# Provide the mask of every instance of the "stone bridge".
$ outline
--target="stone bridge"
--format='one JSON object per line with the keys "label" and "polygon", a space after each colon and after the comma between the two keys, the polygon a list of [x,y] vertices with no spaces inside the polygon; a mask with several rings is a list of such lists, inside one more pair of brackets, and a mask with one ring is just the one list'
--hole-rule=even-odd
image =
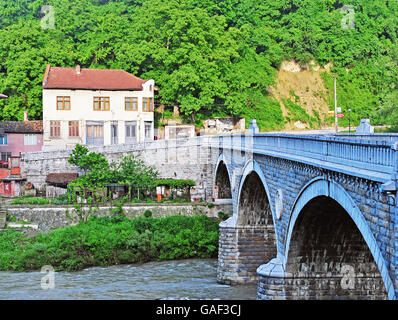
{"label": "stone bridge", "polygon": [[209,140],[211,158],[214,165],[213,185],[216,201],[232,201],[234,210],[232,217],[220,225],[218,281],[227,284],[235,284],[258,281],[258,299],[396,299],[398,292],[397,248],[398,222],[396,195],[398,172],[398,136],[375,135],[361,136],[259,134],[254,131],[248,135],[219,136]]}
{"label": "stone bridge", "polygon": [[[117,145],[91,149],[105,154],[108,159],[116,161],[125,154],[141,154],[147,163],[156,167],[163,178],[192,179],[197,183],[191,195],[193,201],[199,200],[233,204],[233,216],[220,225],[218,282],[232,284],[258,281],[258,299],[396,299],[398,294],[397,248],[398,222],[398,208],[396,203],[398,172],[398,135],[373,134],[368,136],[350,135],[309,135],[259,134],[253,125],[247,135],[207,136],[184,139],[155,141],[133,145]],[[56,152],[30,152],[22,155],[21,165],[24,178],[43,191],[46,187],[45,178],[50,172],[76,172],[77,168],[68,164],[69,150],[61,150]]]}

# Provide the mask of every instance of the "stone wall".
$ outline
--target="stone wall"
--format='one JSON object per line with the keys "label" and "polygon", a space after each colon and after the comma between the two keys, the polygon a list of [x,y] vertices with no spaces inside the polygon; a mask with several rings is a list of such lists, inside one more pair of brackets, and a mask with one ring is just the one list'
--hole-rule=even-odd
{"label": "stone wall", "polygon": [[[155,167],[159,172],[161,178],[184,179],[191,179],[196,182],[196,186],[191,189],[191,196],[192,200],[199,199],[209,202],[212,198],[212,183],[213,177],[212,166],[210,162],[209,148],[207,146],[208,137],[196,137],[191,139],[160,140],[134,144],[126,144],[95,147],[89,147],[90,151],[96,152],[104,154],[109,161],[120,161],[121,157],[131,154],[137,155],[140,154],[146,163]],[[59,151],[36,152],[22,153],[21,163],[22,175],[38,189],[44,196],[46,187],[45,179],[49,173],[78,172],[78,168],[68,163],[68,160],[71,150],[57,150]]]}
{"label": "stone wall", "polygon": [[[7,207],[7,214],[15,218],[19,221],[25,221],[38,225],[38,230],[42,231],[46,231],[57,228],[76,224],[80,221],[86,219],[90,216],[94,215],[100,217],[107,216],[111,216],[115,214],[112,210],[116,207],[103,206],[93,207],[90,211],[90,207],[82,207],[80,211],[76,210],[73,206],[36,206],[16,205]],[[152,217],[162,217],[179,215],[190,216],[206,215],[209,217],[216,218],[219,211],[222,211],[227,214],[231,214],[229,205],[220,204],[210,208],[206,204],[137,204],[133,205],[127,205],[122,207],[124,214],[130,219],[144,216],[144,212],[149,209],[152,213]]]}
{"label": "stone wall", "polygon": [[217,279],[218,283],[233,284],[256,282],[258,278],[256,271],[259,265],[267,262],[276,255],[275,239],[273,227],[261,226],[247,226],[229,227],[227,223],[220,224],[218,267]]}
{"label": "stone wall", "polygon": [[282,278],[276,277],[266,277],[260,276],[258,284],[258,299],[265,300],[356,300],[385,300],[387,297],[383,282],[380,276],[376,275],[359,276],[353,279],[353,285],[355,289],[344,289],[345,275],[335,275],[331,276],[313,277],[307,276],[302,278],[298,277],[286,277]]}

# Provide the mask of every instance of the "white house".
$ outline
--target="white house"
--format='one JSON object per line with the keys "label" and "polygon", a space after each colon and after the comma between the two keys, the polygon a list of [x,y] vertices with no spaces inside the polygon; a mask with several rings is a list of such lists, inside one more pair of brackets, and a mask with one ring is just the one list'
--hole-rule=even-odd
{"label": "white house", "polygon": [[43,150],[74,148],[75,144],[96,145],[104,145],[140,142],[154,139],[154,116],[153,112],[154,106],[154,80],[144,80],[122,70],[86,69],[78,67],[74,68],[64,68],[47,65],[43,81]]}

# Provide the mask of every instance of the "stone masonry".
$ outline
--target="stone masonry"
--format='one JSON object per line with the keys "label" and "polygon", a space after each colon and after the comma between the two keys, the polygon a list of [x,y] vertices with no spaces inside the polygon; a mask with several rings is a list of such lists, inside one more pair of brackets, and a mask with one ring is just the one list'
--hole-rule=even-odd
{"label": "stone masonry", "polygon": [[[212,201],[212,186],[207,183],[212,181],[213,172],[209,159],[209,150],[206,146],[208,137],[196,137],[189,139],[165,140],[152,141],[143,143],[90,147],[90,151],[103,153],[109,161],[120,161],[121,157],[131,154],[140,155],[148,165],[153,165],[159,172],[161,178],[184,179],[191,179],[196,182],[196,186],[191,189],[191,196],[192,200],[199,199],[206,201]],[[44,194],[46,193],[46,185],[45,180],[48,173],[78,172],[78,168],[68,163],[68,160],[71,150],[57,150],[59,151],[36,152],[22,153],[21,166],[22,176],[32,183],[34,187]]]}
{"label": "stone masonry", "polygon": [[[242,283],[258,279],[258,298],[266,299],[396,299],[398,293],[397,216],[398,211],[396,199],[398,174],[398,143],[390,136],[382,137],[377,141],[363,137],[306,136],[275,134],[254,134],[245,136],[217,137],[211,143],[214,171],[221,161],[226,165],[232,188],[232,200],[234,207],[234,216],[220,224],[220,238],[218,280],[223,283]],[[255,195],[259,188],[250,180],[254,171],[259,178],[267,196]],[[259,231],[258,219],[265,219],[268,209],[263,203],[266,197],[271,218],[266,221],[267,232]],[[355,285],[342,286],[345,280]],[[254,264],[258,264],[257,272],[253,272]],[[341,218],[335,218],[338,211]]]}
{"label": "stone masonry", "polygon": [[[147,163],[155,166],[164,178],[192,179],[198,184],[192,194],[192,199],[199,198],[211,202],[215,197],[214,187],[228,175],[231,192],[229,200],[233,207],[233,217],[220,224],[220,241],[218,279],[224,283],[240,283],[259,279],[258,295],[260,299],[317,298],[340,299],[353,298],[396,299],[398,295],[398,208],[397,204],[398,170],[398,137],[393,135],[380,136],[376,139],[367,135],[337,136],[270,134],[259,133],[253,121],[248,135],[207,136],[185,139],[156,141],[134,145],[123,145],[91,148],[91,150],[104,153],[109,160],[117,160],[123,155],[140,153]],[[23,175],[39,189],[45,188],[44,179],[49,172],[72,172],[77,170],[66,163],[70,150],[49,153],[23,153],[22,162]],[[354,269],[348,280],[356,279],[354,287],[341,287],[341,280],[347,275],[345,271]],[[221,163],[225,166],[224,177],[217,177],[217,169]],[[335,212],[339,212],[340,219],[331,219]],[[222,191],[223,197],[230,195]],[[345,224],[347,229],[340,229]]]}

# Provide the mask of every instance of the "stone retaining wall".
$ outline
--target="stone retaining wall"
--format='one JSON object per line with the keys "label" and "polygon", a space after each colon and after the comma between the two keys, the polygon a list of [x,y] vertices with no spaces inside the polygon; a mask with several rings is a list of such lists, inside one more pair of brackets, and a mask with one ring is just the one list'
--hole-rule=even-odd
{"label": "stone retaining wall", "polygon": [[[80,211],[76,210],[73,206],[34,206],[18,205],[7,207],[7,214],[15,218],[19,221],[26,221],[38,225],[38,230],[42,231],[46,231],[70,225],[75,225],[80,221],[86,219],[90,216],[94,215],[99,217],[110,216],[116,214],[111,210],[117,207],[104,206],[94,207],[82,207]],[[138,204],[134,205],[127,205],[122,207],[124,214],[129,218],[143,217],[146,210],[152,211],[152,217],[162,217],[179,215],[190,216],[206,215],[209,217],[217,217],[217,212],[222,211],[227,214],[232,214],[230,206],[226,205],[217,205],[211,208],[206,204]]]}
{"label": "stone retaining wall", "polygon": [[[213,178],[212,165],[210,161],[210,154],[208,146],[208,141],[211,137],[202,136],[187,139],[165,140],[160,140],[141,143],[103,146],[89,147],[90,151],[104,154],[110,163],[112,161],[118,162],[124,156],[132,154],[137,155],[141,155],[146,164],[153,166],[159,171],[160,178],[183,179],[190,179],[196,182],[196,186],[191,191],[191,198],[209,201],[212,199],[212,184]],[[47,151],[22,153],[21,158],[21,168],[22,176],[44,195],[46,189],[46,185],[45,179],[49,173],[79,172],[77,167],[68,163],[68,159],[72,150],[60,150],[56,151]]]}

